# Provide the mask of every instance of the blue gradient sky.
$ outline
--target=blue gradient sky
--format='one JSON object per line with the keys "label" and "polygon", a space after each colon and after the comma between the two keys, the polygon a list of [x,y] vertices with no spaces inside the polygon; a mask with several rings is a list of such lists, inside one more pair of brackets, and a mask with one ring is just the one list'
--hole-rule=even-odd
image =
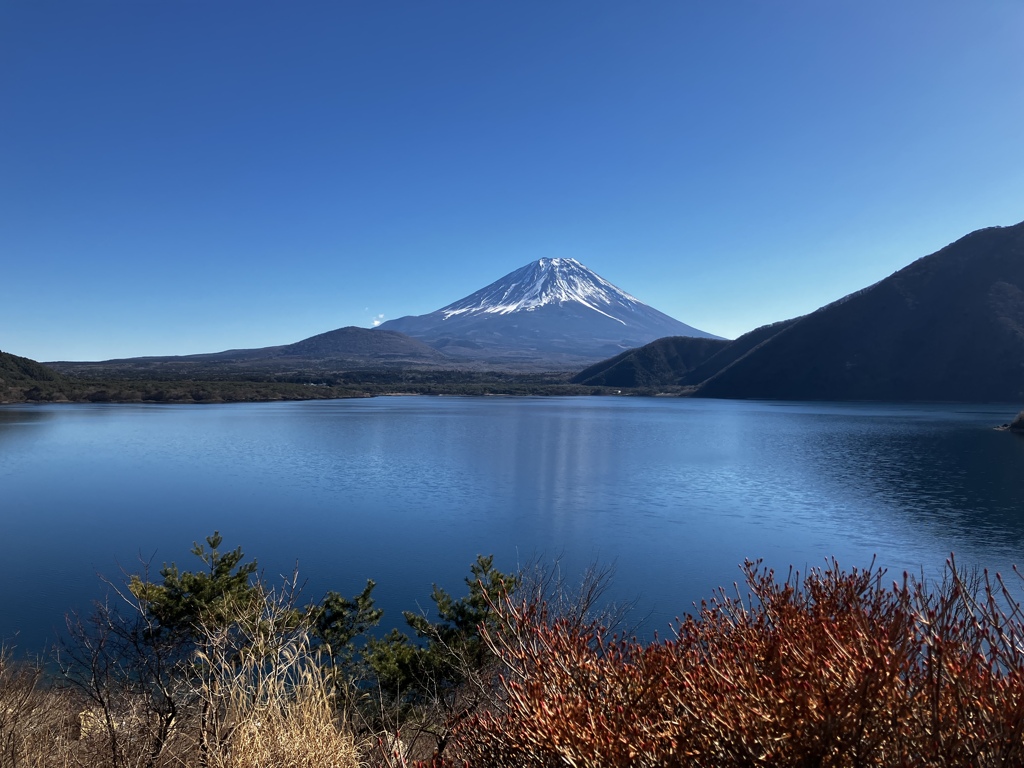
{"label": "blue gradient sky", "polygon": [[802,314],[873,282],[977,228],[1024,220],[1024,4],[1019,1],[867,0],[720,2],[529,1],[505,2],[263,2],[259,0],[0,0],[0,349],[41,360],[194,353],[292,342],[334,328],[432,311],[539,257],[573,257],[647,303],[696,327],[731,338],[762,324]]}

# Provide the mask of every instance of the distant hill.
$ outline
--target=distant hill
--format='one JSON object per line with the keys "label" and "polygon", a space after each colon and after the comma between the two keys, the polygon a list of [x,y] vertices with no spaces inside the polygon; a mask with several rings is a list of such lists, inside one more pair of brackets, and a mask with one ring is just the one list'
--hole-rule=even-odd
{"label": "distant hill", "polygon": [[1024,224],[979,230],[914,263],[878,283],[795,320],[787,321],[780,330],[762,329],[763,340],[738,355],[731,354],[747,337],[738,340],[723,353],[736,358],[708,374],[696,394],[707,397],[786,399],[858,399],[912,401],[1019,401],[1024,398],[1024,228]]}
{"label": "distant hill", "polygon": [[68,374],[83,377],[126,376],[164,377],[237,375],[248,372],[255,375],[296,371],[314,371],[365,368],[370,369],[443,365],[449,361],[443,354],[422,342],[397,332],[373,330],[356,327],[345,327],[311,337],[292,344],[250,349],[234,349],[221,352],[176,356],[127,358],[97,362],[77,362],[63,361],[50,363],[55,369]]}
{"label": "distant hill", "polygon": [[50,390],[60,386],[63,379],[57,372],[33,360],[8,353],[0,352],[0,403],[21,402],[31,397],[34,393],[39,392],[41,387]]}
{"label": "distant hill", "polygon": [[628,350],[610,359],[586,368],[572,379],[572,383],[594,386],[623,387],[627,388],[684,385],[687,374],[734,343],[726,340],[680,336],[659,339],[636,349]]}
{"label": "distant hill", "polygon": [[401,333],[392,331],[381,331],[351,326],[316,335],[282,348],[282,356],[312,359],[337,358],[358,358],[378,360],[397,360],[445,362],[445,356],[422,342]]}
{"label": "distant hill", "polygon": [[634,387],[673,387],[698,385],[728,366],[795,322],[788,320],[764,326],[747,333],[734,341],[701,339],[685,337],[669,337],[656,340],[642,347],[630,350],[584,369],[571,380],[575,383],[599,386]]}
{"label": "distant hill", "polygon": [[528,365],[566,368],[586,361],[595,361],[668,335],[719,338],[676,320],[630,296],[574,259],[559,258],[534,261],[468,296],[426,315],[403,317],[383,323],[376,331],[396,330],[414,337],[456,359],[485,361],[507,366]]}
{"label": "distant hill", "polygon": [[6,385],[21,384],[28,382],[57,381],[60,379],[60,375],[52,369],[33,360],[0,351],[0,388]]}

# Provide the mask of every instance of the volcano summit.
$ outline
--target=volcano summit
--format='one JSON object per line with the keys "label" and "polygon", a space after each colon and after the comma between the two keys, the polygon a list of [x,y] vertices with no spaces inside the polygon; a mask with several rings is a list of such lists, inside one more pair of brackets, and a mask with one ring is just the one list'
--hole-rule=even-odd
{"label": "volcano summit", "polygon": [[426,315],[403,317],[383,323],[380,328],[405,333],[453,357],[508,363],[560,364],[599,360],[666,336],[720,338],[682,323],[645,304],[605,280],[574,259],[557,258],[534,261],[466,297]]}

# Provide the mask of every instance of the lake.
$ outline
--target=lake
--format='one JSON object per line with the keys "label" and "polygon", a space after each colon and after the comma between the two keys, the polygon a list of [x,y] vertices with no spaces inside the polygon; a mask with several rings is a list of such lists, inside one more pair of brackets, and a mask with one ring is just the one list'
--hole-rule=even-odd
{"label": "lake", "polygon": [[97,573],[118,581],[147,561],[193,567],[190,546],[215,530],[259,562],[268,579],[299,567],[310,601],[330,588],[352,596],[372,577],[387,626],[399,624],[401,609],[427,608],[434,581],[461,595],[469,566],[478,554],[494,554],[497,567],[508,571],[539,557],[573,580],[592,562],[616,565],[612,598],[636,598],[644,635],[667,630],[671,619],[739,576],[738,564],[757,557],[778,568],[818,566],[834,555],[843,566],[866,566],[873,558],[897,577],[904,569],[937,577],[951,551],[961,564],[1004,571],[1024,558],[1024,439],[991,428],[1013,417],[1018,406],[781,403],[621,397],[535,398],[386,397],[337,401],[193,406],[125,405],[0,406],[0,576],[0,636],[22,650],[41,650],[56,634],[68,609],[85,609],[105,592]]}

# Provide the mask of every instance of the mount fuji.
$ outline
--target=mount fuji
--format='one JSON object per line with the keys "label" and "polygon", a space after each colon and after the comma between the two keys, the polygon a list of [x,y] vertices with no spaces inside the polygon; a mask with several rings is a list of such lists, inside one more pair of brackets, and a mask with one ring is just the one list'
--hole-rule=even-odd
{"label": "mount fuji", "polygon": [[420,340],[451,357],[507,363],[559,364],[602,359],[666,336],[721,338],[683,323],[639,301],[571,258],[544,258],[526,265],[464,298],[428,314],[398,318],[381,324],[380,329],[397,331]]}

